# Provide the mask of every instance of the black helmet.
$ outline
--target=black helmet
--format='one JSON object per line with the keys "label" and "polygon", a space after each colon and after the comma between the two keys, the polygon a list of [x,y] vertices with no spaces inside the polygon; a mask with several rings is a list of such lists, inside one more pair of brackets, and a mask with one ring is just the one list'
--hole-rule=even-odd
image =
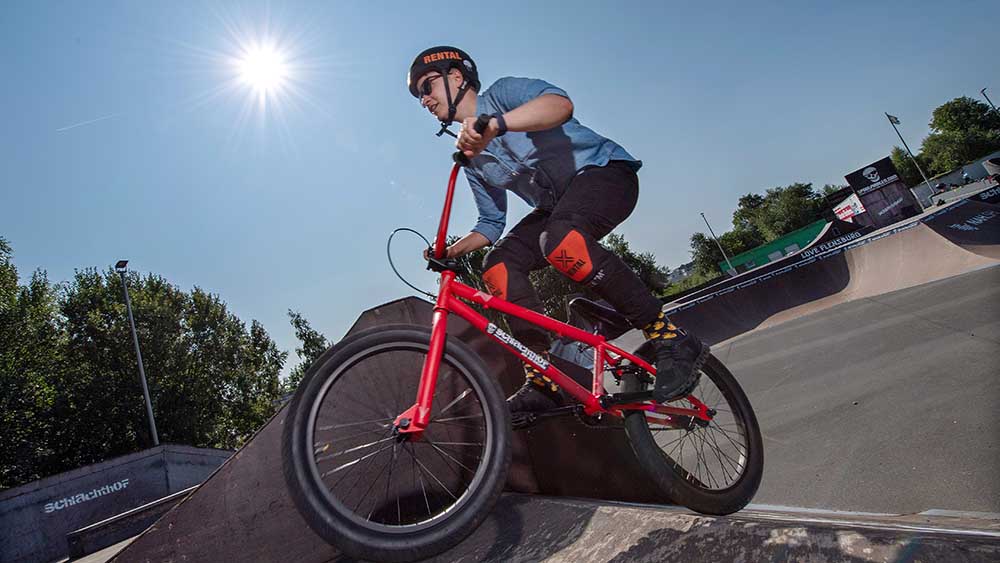
{"label": "black helmet", "polygon": [[433,69],[445,76],[451,68],[457,68],[462,74],[468,85],[459,90],[463,92],[466,87],[479,91],[480,85],[476,65],[469,55],[460,49],[449,46],[437,46],[422,51],[415,59],[410,67],[407,79],[408,88],[412,96],[419,98],[421,94],[416,90],[419,78]]}

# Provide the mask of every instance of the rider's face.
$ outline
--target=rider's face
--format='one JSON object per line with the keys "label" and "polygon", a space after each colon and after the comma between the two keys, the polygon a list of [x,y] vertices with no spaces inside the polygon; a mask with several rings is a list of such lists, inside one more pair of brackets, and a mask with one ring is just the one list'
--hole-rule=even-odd
{"label": "rider's face", "polygon": [[[425,107],[431,113],[439,120],[447,119],[448,115],[448,102],[447,97],[443,83],[445,79],[453,79],[450,75],[446,77],[437,72],[430,72],[421,77],[417,83],[417,90],[421,95],[420,100],[421,106]],[[458,85],[453,84],[451,90],[452,94],[455,94]]]}

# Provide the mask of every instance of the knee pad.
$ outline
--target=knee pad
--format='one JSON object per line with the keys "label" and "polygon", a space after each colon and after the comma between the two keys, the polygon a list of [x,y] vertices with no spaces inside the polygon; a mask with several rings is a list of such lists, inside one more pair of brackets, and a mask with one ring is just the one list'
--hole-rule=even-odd
{"label": "knee pad", "polygon": [[482,276],[483,282],[490,294],[504,300],[508,300],[508,273],[506,265],[502,262],[497,263],[487,267]]}
{"label": "knee pad", "polygon": [[607,252],[588,234],[577,228],[570,221],[556,220],[549,223],[545,232],[541,234],[540,242],[545,259],[562,274],[579,283],[588,283],[601,269],[601,264],[595,262],[601,262]]}

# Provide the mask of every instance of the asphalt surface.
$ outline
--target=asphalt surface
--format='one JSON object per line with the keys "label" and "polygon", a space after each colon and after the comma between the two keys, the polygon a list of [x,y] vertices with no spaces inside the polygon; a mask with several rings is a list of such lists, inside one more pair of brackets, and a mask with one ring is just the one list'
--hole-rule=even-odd
{"label": "asphalt surface", "polygon": [[993,267],[915,287],[850,302],[769,328],[755,331],[714,346],[715,353],[730,367],[747,391],[759,418],[765,441],[765,477],[754,503],[838,510],[912,514],[929,508],[1000,513],[1000,280],[1000,267]]}

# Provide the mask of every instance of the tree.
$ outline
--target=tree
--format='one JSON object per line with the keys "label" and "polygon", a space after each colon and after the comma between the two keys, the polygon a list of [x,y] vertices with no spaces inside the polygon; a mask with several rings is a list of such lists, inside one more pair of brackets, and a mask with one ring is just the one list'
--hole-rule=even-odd
{"label": "tree", "polygon": [[814,191],[811,183],[794,183],[788,186],[771,188],[767,189],[764,196],[749,194],[741,198],[733,219],[734,226],[739,230],[750,231],[744,235],[740,235],[739,239],[750,242],[760,240],[754,246],[777,239],[816,220],[823,210],[823,199]]}
{"label": "tree", "polygon": [[[9,244],[0,237],[0,428],[0,489],[141,449],[150,444],[147,418],[137,371],[137,363],[126,313],[120,276],[114,270],[77,270],[72,281],[61,285],[49,284],[44,272],[36,272],[26,286],[19,286]],[[156,275],[140,276],[132,271],[127,276],[160,441],[223,448],[236,448],[273,414],[279,391],[278,378],[287,354],[279,351],[262,326],[254,320],[248,329],[217,296],[196,288],[188,294]]]}
{"label": "tree", "polygon": [[[894,146],[890,156],[893,163],[900,177],[907,186],[913,187],[923,182],[923,178],[917,166],[907,153],[902,148]],[[925,172],[931,169],[928,162],[920,155],[916,155],[916,159],[919,164],[921,169]]]}
{"label": "tree", "polygon": [[329,348],[330,344],[324,335],[312,328],[308,322],[300,313],[288,310],[289,319],[302,346],[295,350],[300,362],[291,372],[284,385],[285,391],[293,391],[298,386],[309,367]]}
{"label": "tree", "polygon": [[934,175],[948,172],[976,159],[1000,149],[1000,130],[989,131],[978,129],[974,129],[964,132],[951,132],[933,133],[924,140],[922,147],[922,154],[929,162],[930,173]]}
{"label": "tree", "polygon": [[718,263],[724,260],[724,256],[715,241],[711,238],[700,232],[696,232],[691,237],[690,243],[691,247],[691,254],[694,264],[695,272],[700,275],[705,276],[719,273]]}
{"label": "tree", "polygon": [[691,236],[691,252],[695,267],[695,272],[701,276],[710,279],[720,274],[719,264],[725,262],[725,257],[719,247],[720,243],[730,259],[737,255],[752,249],[764,243],[754,230],[737,228],[723,234],[719,239],[719,243],[699,231]]}
{"label": "tree", "polygon": [[960,166],[1000,149],[1000,116],[988,105],[968,97],[960,97],[943,104],[934,110],[930,124],[932,132],[924,139],[921,150],[921,157],[927,161],[931,175],[948,172]]}
{"label": "tree", "polygon": [[[273,402],[278,396],[278,376],[286,355],[278,350],[261,326],[254,320],[248,332],[245,324],[230,312],[219,297],[196,287],[187,294],[160,277],[130,272],[127,276],[135,320],[160,441],[235,449],[273,413]],[[145,447],[151,442],[137,374],[137,363],[127,321],[120,278],[114,271],[80,270],[66,288],[60,305],[67,333],[68,379],[60,386],[66,401],[60,410],[60,418],[87,422],[65,439],[68,448],[74,448],[78,463],[88,463]]]}
{"label": "tree", "polygon": [[43,271],[35,272],[27,286],[19,287],[17,271],[11,261],[12,250],[6,240],[0,237],[0,430],[0,490],[46,476],[45,467],[61,454],[58,442],[52,439],[52,428],[56,422],[50,418],[56,390],[49,376],[63,368],[61,353],[62,338],[57,321],[56,287],[49,283]]}
{"label": "tree", "polygon": [[[730,258],[764,244],[805,226],[814,221],[821,215],[824,207],[823,197],[815,192],[811,183],[795,183],[788,186],[767,189],[764,195],[752,193],[740,197],[732,218],[733,229],[719,236],[719,242]],[[725,259],[716,242],[702,233],[695,233],[691,238],[691,253],[697,273],[704,277],[714,276],[719,270],[718,264]],[[836,190],[840,187],[826,186],[824,190]]]}
{"label": "tree", "polygon": [[819,195],[825,198],[839,191],[848,187],[848,185],[842,184],[841,185],[835,184],[825,184],[821,190]]}
{"label": "tree", "polygon": [[972,98],[963,96],[952,100],[936,108],[932,113],[932,119],[929,125],[935,132],[962,132],[976,129],[987,130],[1000,130],[1000,115],[988,105]]}

